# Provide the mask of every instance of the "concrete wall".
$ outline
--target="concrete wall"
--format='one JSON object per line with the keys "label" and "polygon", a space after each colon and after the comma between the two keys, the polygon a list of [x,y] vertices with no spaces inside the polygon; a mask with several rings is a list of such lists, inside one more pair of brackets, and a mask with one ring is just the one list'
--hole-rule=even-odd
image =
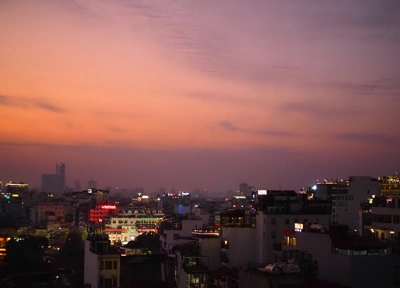
{"label": "concrete wall", "polygon": [[348,285],[351,281],[351,258],[345,255],[332,254],[331,240],[328,234],[323,234],[303,232],[297,232],[295,235],[297,243],[296,248],[301,251],[306,251],[312,254],[313,260],[318,262],[319,270],[319,278],[323,280],[334,282],[344,285]]}
{"label": "concrete wall", "polygon": [[[339,224],[348,225],[350,230],[359,230],[360,217],[359,214],[360,204],[368,201],[368,198],[372,198],[372,195],[378,196],[380,192],[380,187],[378,181],[374,181],[371,177],[358,176],[356,177],[351,177],[348,195],[341,195],[348,200],[335,200],[332,208],[336,216],[332,220]],[[348,196],[354,197],[350,200]]]}
{"label": "concrete wall", "polygon": [[257,244],[257,229],[253,228],[222,227],[222,238],[228,240],[229,244],[229,249],[227,249],[230,261],[226,266],[231,267],[243,267],[249,263],[253,263],[257,262],[258,257]]}
{"label": "concrete wall", "polygon": [[[272,263],[275,259],[273,251],[273,244],[278,243],[282,243],[284,239],[284,230],[294,230],[294,224],[296,220],[302,223],[307,219],[307,223],[317,223],[326,225],[330,223],[330,215],[313,215],[295,214],[291,215],[273,214],[263,214],[259,213],[262,217],[257,216],[257,223],[256,227],[259,232],[257,233],[262,240],[258,250],[260,251],[258,261],[260,263]],[[272,235],[275,235],[275,239],[273,239]]]}
{"label": "concrete wall", "polygon": [[209,270],[212,271],[216,270],[217,268],[221,267],[221,239],[219,238],[200,238],[201,255],[209,257],[208,258]]}
{"label": "concrete wall", "polygon": [[91,287],[98,287],[99,273],[99,264],[97,260],[97,255],[91,252],[90,251],[90,241],[86,240],[85,243],[84,265],[84,284],[88,283],[91,284]]}
{"label": "concrete wall", "polygon": [[384,287],[389,288],[394,287],[395,267],[400,265],[400,259],[398,255],[386,255],[380,256],[376,255],[352,256],[337,254],[332,253],[331,242],[329,235],[325,234],[302,232],[295,233],[297,244],[296,249],[308,252],[312,254],[313,260],[318,262],[320,279],[340,284],[354,288]]}

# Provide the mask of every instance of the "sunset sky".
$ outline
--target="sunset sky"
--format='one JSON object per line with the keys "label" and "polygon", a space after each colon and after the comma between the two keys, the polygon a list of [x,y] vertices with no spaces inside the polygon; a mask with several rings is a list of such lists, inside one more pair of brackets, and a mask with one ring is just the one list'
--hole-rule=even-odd
{"label": "sunset sky", "polygon": [[67,185],[79,179],[84,189],[89,178],[97,178],[100,186],[143,187],[149,192],[161,187],[181,189],[205,188],[223,191],[237,188],[240,182],[245,181],[258,187],[296,189],[306,185],[313,185],[317,178],[346,178],[351,175],[376,176],[400,172],[400,1],[368,0],[339,1],[217,0],[186,1],[182,0],[0,0],[0,180],[24,181],[39,188],[42,173],[53,173],[57,162],[66,162]]}

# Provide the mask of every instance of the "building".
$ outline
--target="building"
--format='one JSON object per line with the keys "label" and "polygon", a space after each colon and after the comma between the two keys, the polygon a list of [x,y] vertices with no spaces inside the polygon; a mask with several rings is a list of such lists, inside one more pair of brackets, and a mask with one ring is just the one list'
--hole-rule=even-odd
{"label": "building", "polygon": [[[274,245],[282,243],[286,236],[294,232],[293,229],[294,223],[300,222],[320,225],[322,224],[326,225],[330,224],[330,214],[317,214],[302,212],[286,213],[282,213],[272,210],[262,211],[258,212],[257,217],[257,234],[255,238],[259,240],[257,255],[255,263],[272,263],[277,260],[276,253],[274,253]],[[254,237],[252,241],[254,242]]]}
{"label": "building", "polygon": [[221,225],[221,263],[229,267],[240,267],[251,262],[253,263],[257,261],[257,253],[259,252],[257,248],[258,242],[257,238],[256,219],[257,212],[253,210],[236,209],[225,211],[220,213]]}
{"label": "building", "polygon": [[143,209],[135,210],[131,209],[127,210],[120,209],[117,213],[117,215],[111,217],[109,222],[103,231],[109,235],[109,240],[113,243],[120,241],[124,244],[136,239],[136,237],[143,233],[153,232],[156,233],[158,232],[158,228],[164,216],[163,212],[160,210],[152,210],[148,209],[144,210]]}
{"label": "building", "polygon": [[108,219],[111,217],[112,213],[116,211],[116,205],[107,204],[104,204],[100,205],[96,205],[96,207],[89,210],[89,222],[96,224],[101,223],[106,219]]}
{"label": "building", "polygon": [[65,163],[58,163],[56,166],[56,175],[58,175],[59,179],[59,183],[61,190],[62,191],[66,186],[66,178]]}
{"label": "building", "polygon": [[369,223],[363,222],[365,230],[367,230],[364,235],[369,235],[377,239],[386,240],[392,242],[397,243],[397,246],[400,238],[400,199],[396,198],[392,199],[380,198],[374,198],[373,202],[369,208],[369,214],[365,213],[361,213],[360,218],[368,216]]}
{"label": "building", "polygon": [[200,217],[196,216],[189,216],[191,217],[176,218],[168,219],[161,223],[160,230],[160,235],[161,247],[163,251],[169,255],[174,252],[171,250],[178,244],[183,244],[192,241],[192,232],[193,230],[202,228],[202,221]]}
{"label": "building", "polygon": [[23,195],[28,193],[29,192],[29,188],[28,184],[22,183],[13,183],[11,180],[10,182],[5,184],[5,190],[4,192],[6,196],[17,195]]}
{"label": "building", "polygon": [[175,259],[175,283],[177,288],[188,288],[195,287],[204,288],[208,287],[209,279],[209,267],[208,265],[209,261],[208,257],[201,254],[199,245],[195,242],[188,242],[190,243],[180,244],[176,245],[173,249],[172,257],[176,258]]}
{"label": "building", "polygon": [[65,163],[59,163],[57,164],[56,165],[56,173],[54,174],[43,174],[42,177],[42,187],[41,187],[43,192],[58,193],[59,193],[63,192],[66,186],[66,170]]}
{"label": "building", "polygon": [[98,234],[94,235],[90,235],[85,242],[84,274],[84,279],[85,287],[97,288],[120,287],[120,255],[117,251],[113,250],[108,239],[108,235],[102,234]]}
{"label": "building", "polygon": [[81,187],[80,180],[79,182],[78,180],[74,182],[74,191],[77,191],[75,192],[80,191],[81,191]]}
{"label": "building", "polygon": [[295,223],[295,234],[286,237],[287,242],[283,246],[283,250],[295,252],[291,255],[299,255],[305,252],[311,256],[309,256],[318,267],[318,278],[322,280],[333,282],[349,287],[359,288],[364,287],[384,287],[390,288],[400,284],[400,268],[399,255],[392,254],[390,248],[386,242],[382,242],[376,239],[362,237],[352,234],[347,226],[335,224],[327,225],[312,225],[301,223]]}
{"label": "building", "polygon": [[68,203],[58,202],[39,202],[33,209],[32,218],[31,220],[34,225],[40,227],[46,227],[48,220],[54,221],[56,218],[60,222],[64,223],[66,215],[68,211]]}
{"label": "building", "polygon": [[90,189],[97,189],[97,181],[96,179],[92,179],[88,181],[88,183],[87,188]]}
{"label": "building", "polygon": [[374,198],[380,194],[380,187],[378,179],[362,176],[358,176],[354,177],[349,177],[349,183],[348,194],[340,194],[332,195],[332,222],[348,226],[353,231],[361,233],[362,228],[360,225],[359,212],[361,203],[369,203]]}
{"label": "building", "polygon": [[314,199],[325,200],[332,200],[332,195],[343,194],[347,194],[348,192],[349,182],[348,180],[338,179],[325,179],[322,181],[318,181],[316,185],[307,190],[307,188],[303,190],[307,195],[312,196],[310,197]]}
{"label": "building", "polygon": [[120,287],[152,288],[170,288],[174,287],[174,258],[168,256],[163,254],[152,254],[150,255],[134,255],[121,257],[121,283]]}
{"label": "building", "polygon": [[221,267],[221,239],[219,233],[219,231],[212,228],[204,228],[200,229],[194,229],[192,232],[193,241],[197,241],[200,249],[199,251],[201,255],[208,257],[209,271],[213,271],[220,267]]}
{"label": "building", "polygon": [[380,190],[381,196],[388,198],[400,198],[400,175],[397,174],[392,176],[378,177],[379,184],[380,182],[381,192]]}

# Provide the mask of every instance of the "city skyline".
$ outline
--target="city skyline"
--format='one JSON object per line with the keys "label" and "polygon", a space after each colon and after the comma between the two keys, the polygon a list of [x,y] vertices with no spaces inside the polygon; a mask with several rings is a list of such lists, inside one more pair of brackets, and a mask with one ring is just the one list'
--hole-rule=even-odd
{"label": "city skyline", "polygon": [[400,67],[395,59],[400,59],[400,2],[371,0],[346,2],[331,1],[290,3],[268,1],[247,3],[239,1],[205,1],[181,2],[159,1],[157,5],[145,4],[140,1],[123,1],[119,3],[102,1],[13,1],[6,0],[0,2],[0,41],[5,44],[0,53],[0,124],[2,136],[0,140],[0,179],[22,181],[40,187],[40,174],[54,170],[54,163],[62,162],[68,165],[67,184],[73,186],[76,179],[83,184],[93,178],[99,179],[100,186],[145,187],[151,191],[164,187],[207,188],[212,191],[231,189],[244,181],[257,187],[297,189],[325,177],[346,178],[352,175],[389,175],[398,171],[400,137],[395,133],[400,117],[397,110],[400,102]]}

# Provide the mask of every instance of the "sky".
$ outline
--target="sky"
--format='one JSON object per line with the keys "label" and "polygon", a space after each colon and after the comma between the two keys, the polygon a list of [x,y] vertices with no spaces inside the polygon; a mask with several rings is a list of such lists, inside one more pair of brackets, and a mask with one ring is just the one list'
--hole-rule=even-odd
{"label": "sky", "polygon": [[318,178],[345,178],[358,175],[377,176],[400,172],[400,138],[398,126],[400,119],[400,1],[382,0],[304,0],[300,1],[256,0],[156,0],[0,0],[0,180],[24,181],[34,187],[40,186],[41,173],[54,173],[56,162],[66,162],[67,184],[71,185],[78,179],[84,188],[89,179],[96,178],[100,187],[115,186],[127,188],[143,187],[149,192],[161,187],[189,190],[197,188],[219,191],[238,188],[243,181],[260,188],[275,189],[296,189],[314,184]]}

